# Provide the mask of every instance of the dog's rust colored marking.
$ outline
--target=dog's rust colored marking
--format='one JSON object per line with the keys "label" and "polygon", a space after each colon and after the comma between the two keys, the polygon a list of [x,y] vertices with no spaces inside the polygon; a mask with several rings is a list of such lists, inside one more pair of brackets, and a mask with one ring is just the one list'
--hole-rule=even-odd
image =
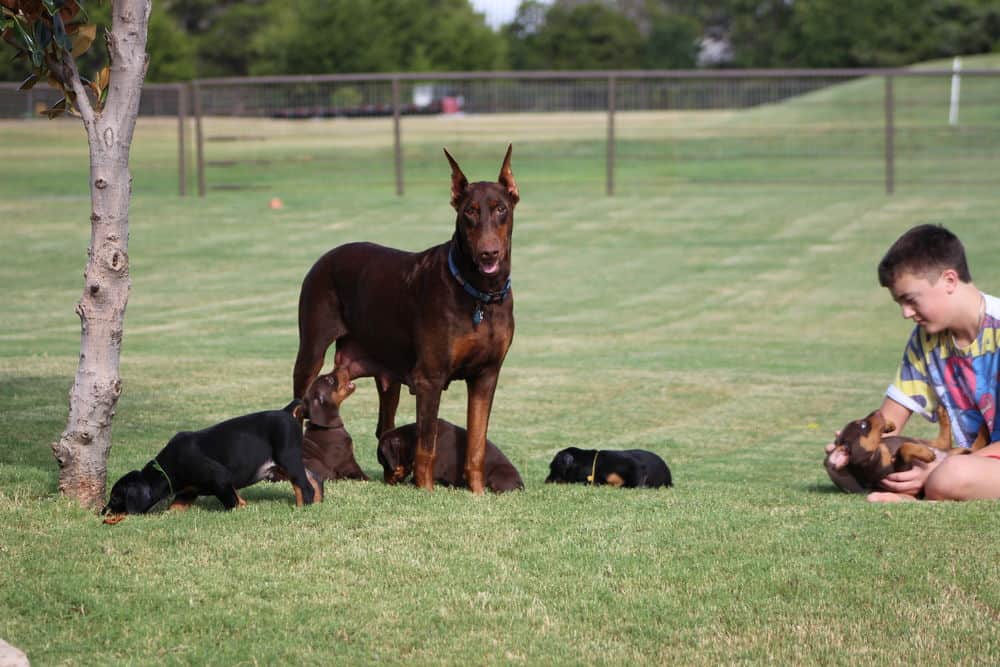
{"label": "dog's rust colored marking", "polygon": [[246,507],[248,503],[245,499],[243,499],[237,492],[237,503],[238,501],[237,507],[240,508]]}
{"label": "dog's rust colored marking", "polygon": [[114,525],[124,520],[127,516],[127,514],[116,514],[114,515],[109,515],[103,520],[103,524]]}
{"label": "dog's rust colored marking", "polygon": [[194,504],[194,500],[190,500],[175,498],[171,503],[168,508],[169,511],[184,511],[190,508]]}
{"label": "dog's rust colored marking", "polygon": [[915,443],[905,443],[900,446],[898,454],[902,460],[908,463],[918,460],[928,463],[933,462],[936,458],[934,450],[927,446]]}
{"label": "dog's rust colored marking", "polygon": [[881,448],[879,451],[880,460],[880,464],[884,467],[888,467],[892,465],[892,454],[888,448]]}
{"label": "dog's rust colored marking", "polygon": [[[314,491],[315,497],[314,502],[323,502],[324,498],[322,489],[317,481],[313,478],[309,476],[309,481]],[[296,495],[297,505],[299,500],[299,495],[298,492]],[[292,489],[295,489],[294,484]]]}
{"label": "dog's rust colored marking", "polygon": [[616,473],[612,473],[606,476],[605,480],[607,484],[617,487],[621,487],[625,484],[625,480],[620,476]]}
{"label": "dog's rust colored marking", "polygon": [[298,486],[293,484],[293,488],[296,500],[296,506],[301,507],[304,505],[304,499],[302,489]]}

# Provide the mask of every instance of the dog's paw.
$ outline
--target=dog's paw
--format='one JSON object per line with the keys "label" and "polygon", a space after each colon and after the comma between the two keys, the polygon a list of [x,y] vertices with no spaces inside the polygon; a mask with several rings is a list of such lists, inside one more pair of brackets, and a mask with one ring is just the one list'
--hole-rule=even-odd
{"label": "dog's paw", "polygon": [[828,454],[826,463],[832,470],[839,470],[845,467],[850,461],[850,457],[846,448],[842,447],[837,447]]}

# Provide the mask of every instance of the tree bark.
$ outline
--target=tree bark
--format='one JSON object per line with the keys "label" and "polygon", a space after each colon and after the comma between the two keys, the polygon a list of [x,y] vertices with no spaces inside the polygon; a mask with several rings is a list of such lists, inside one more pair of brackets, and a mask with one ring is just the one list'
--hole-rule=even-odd
{"label": "tree bark", "polygon": [[91,106],[71,55],[66,54],[70,78],[87,134],[90,151],[91,235],[82,296],[75,310],[81,321],[81,349],[77,372],[69,397],[69,413],[66,428],[52,449],[59,466],[59,491],[94,509],[103,505],[107,478],[107,462],[110,451],[112,420],[122,388],[119,367],[125,313],[130,287],[128,248],[131,183],[129,155],[147,63],[146,40],[151,0],[115,0],[112,4],[112,27],[107,37],[111,66],[110,83],[104,108]]}

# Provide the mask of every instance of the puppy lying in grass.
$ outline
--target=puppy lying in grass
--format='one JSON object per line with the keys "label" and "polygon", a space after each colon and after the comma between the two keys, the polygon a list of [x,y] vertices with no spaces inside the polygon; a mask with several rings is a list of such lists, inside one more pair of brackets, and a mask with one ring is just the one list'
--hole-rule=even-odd
{"label": "puppy lying in grass", "polygon": [[585,450],[573,447],[562,450],[556,454],[550,463],[550,473],[544,482],[549,483],[581,483],[595,485],[608,485],[631,488],[640,487],[656,488],[672,486],[672,476],[669,468],[662,458],[654,453],[644,450]]}
{"label": "puppy lying in grass", "polygon": [[[449,486],[466,488],[467,484],[464,475],[467,441],[467,430],[439,418],[436,451],[433,469],[434,482]],[[417,424],[409,424],[389,431],[381,436],[378,446],[378,461],[383,467],[385,483],[395,484],[406,479],[412,473],[417,439]],[[496,493],[524,489],[523,480],[515,467],[492,441],[487,440],[483,467],[485,486]]]}

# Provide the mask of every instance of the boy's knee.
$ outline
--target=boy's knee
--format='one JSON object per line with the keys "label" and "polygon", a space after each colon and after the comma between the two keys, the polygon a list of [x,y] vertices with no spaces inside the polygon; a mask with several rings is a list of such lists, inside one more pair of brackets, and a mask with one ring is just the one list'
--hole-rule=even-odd
{"label": "boy's knee", "polygon": [[942,461],[930,474],[925,482],[924,491],[925,498],[929,500],[966,500],[969,496],[969,491],[974,482],[973,473],[974,462],[967,456],[951,456]]}

